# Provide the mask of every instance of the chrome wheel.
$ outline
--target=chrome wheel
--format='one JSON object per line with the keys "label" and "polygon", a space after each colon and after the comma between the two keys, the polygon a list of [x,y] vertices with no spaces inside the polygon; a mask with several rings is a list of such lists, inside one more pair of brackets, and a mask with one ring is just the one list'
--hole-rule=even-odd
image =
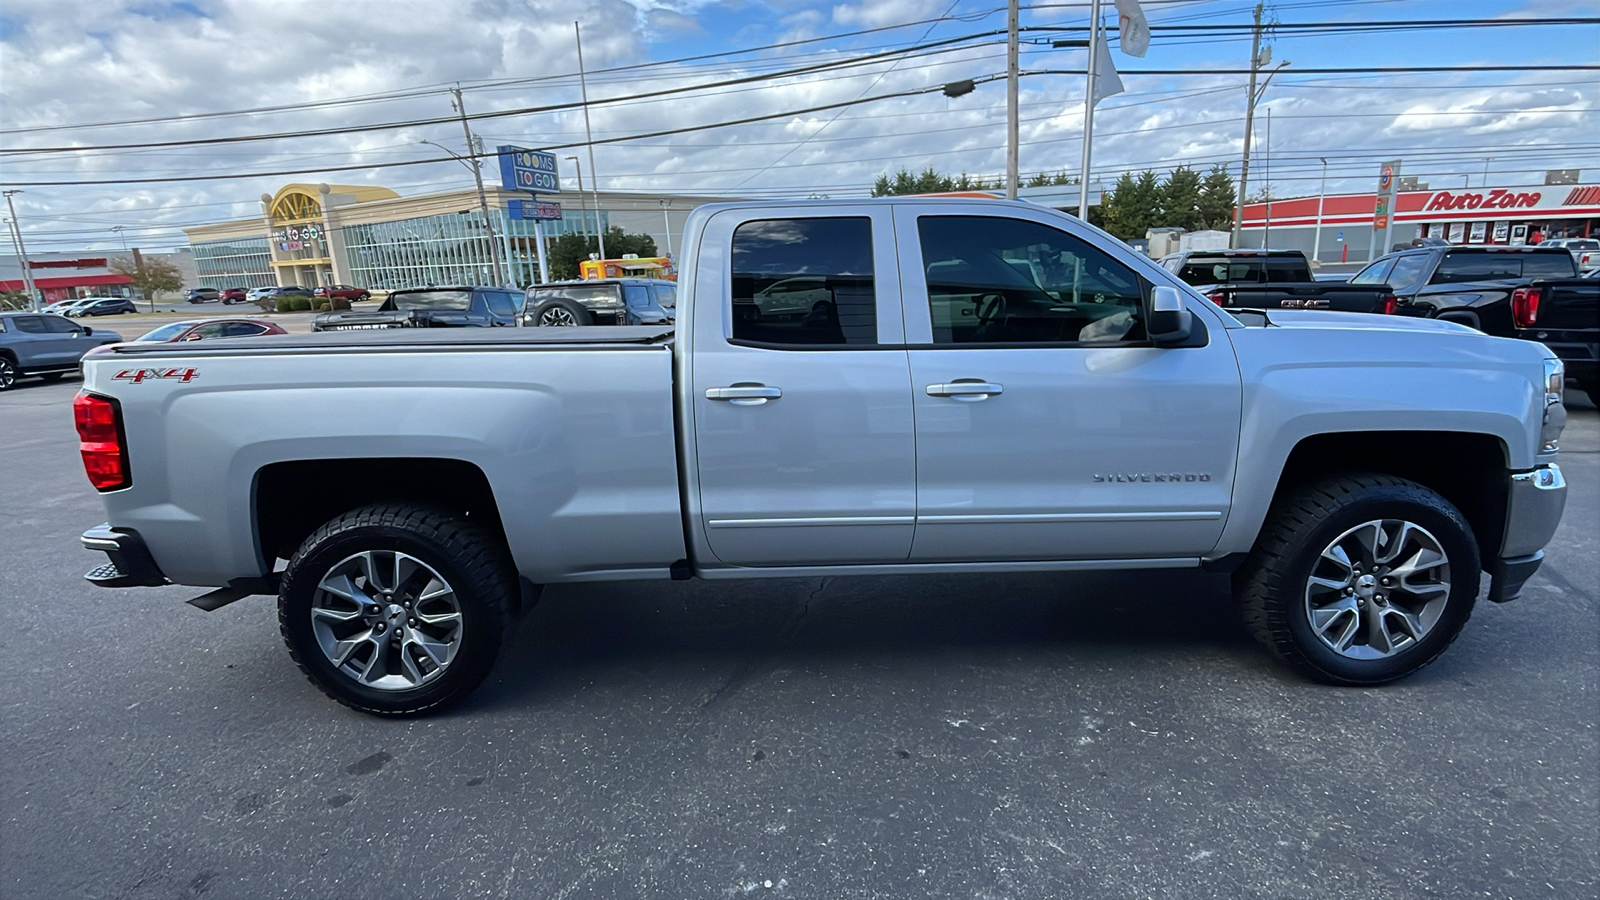
{"label": "chrome wheel", "polygon": [[538,325],[543,326],[574,327],[578,325],[577,320],[569,310],[559,306],[553,306],[539,314]]}
{"label": "chrome wheel", "polygon": [[1388,658],[1417,644],[1434,628],[1443,613],[1450,593],[1450,562],[1438,539],[1422,526],[1396,518],[1367,521],[1344,532],[1324,549],[1313,566],[1304,591],[1305,612],[1314,634],[1325,646],[1344,657],[1367,660]]}
{"label": "chrome wheel", "polygon": [[435,569],[415,557],[396,551],[368,551],[349,556],[332,567],[319,581],[309,610],[316,642],[333,667],[362,686],[385,691],[411,690],[434,681],[449,667],[462,643],[462,612],[454,590]]}
{"label": "chrome wheel", "polygon": [[14,384],[15,378],[15,369],[10,360],[4,358],[0,358],[0,390],[5,390],[10,388]]}

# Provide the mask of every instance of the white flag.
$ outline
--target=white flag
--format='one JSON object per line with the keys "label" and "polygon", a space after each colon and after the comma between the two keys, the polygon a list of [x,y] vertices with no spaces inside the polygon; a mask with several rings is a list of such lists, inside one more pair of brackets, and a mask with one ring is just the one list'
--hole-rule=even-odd
{"label": "white flag", "polygon": [[1091,93],[1091,105],[1097,105],[1102,99],[1124,92],[1124,87],[1113,64],[1108,45],[1103,33],[1096,35],[1093,89]]}
{"label": "white flag", "polygon": [[1115,0],[1119,16],[1119,42],[1121,51],[1129,56],[1144,57],[1148,48],[1150,36],[1148,24],[1138,0]]}

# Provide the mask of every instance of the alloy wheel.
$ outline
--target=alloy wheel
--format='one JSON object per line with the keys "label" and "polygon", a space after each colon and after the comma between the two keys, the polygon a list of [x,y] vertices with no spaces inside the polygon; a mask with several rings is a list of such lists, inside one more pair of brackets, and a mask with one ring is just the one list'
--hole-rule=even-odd
{"label": "alloy wheel", "polygon": [[317,585],[310,610],[315,641],[336,670],[364,687],[386,691],[411,690],[434,681],[451,665],[462,642],[462,611],[454,590],[438,571],[420,559],[398,551],[374,550],[351,555],[330,568]]}
{"label": "alloy wheel", "polygon": [[1388,658],[1418,644],[1434,627],[1444,612],[1450,592],[1450,562],[1438,539],[1422,525],[1398,519],[1369,520],[1344,532],[1323,549],[1312,568],[1304,593],[1305,612],[1313,633],[1328,648],[1346,658],[1367,660]]}
{"label": "alloy wheel", "polygon": [[578,323],[570,311],[561,307],[552,307],[542,312],[539,317],[539,325],[546,326],[575,327]]}

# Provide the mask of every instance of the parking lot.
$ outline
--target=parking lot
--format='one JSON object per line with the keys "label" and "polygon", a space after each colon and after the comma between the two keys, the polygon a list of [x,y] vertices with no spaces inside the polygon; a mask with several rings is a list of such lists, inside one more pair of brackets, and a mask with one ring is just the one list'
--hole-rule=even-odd
{"label": "parking lot", "polygon": [[1194,898],[1593,897],[1600,889],[1600,615],[1600,414],[1574,390],[1561,463],[1571,486],[1567,512],[1544,567],[1515,604],[1481,604],[1458,644],[1428,670],[1385,689],[1341,689],[1309,684],[1276,665],[1235,626],[1224,577],[1185,572],[802,579],[745,583],[635,583],[554,587],[525,620],[488,684],[456,711],[429,718],[387,722],[336,706],[302,678],[279,640],[274,602],[258,596],[207,614],[183,603],[200,589],[98,590],[80,577],[102,559],[78,546],[77,535],[103,518],[77,457],[67,382],[24,381],[0,398],[0,684],[4,685],[0,774],[0,895],[10,898],[337,897],[1157,897]]}

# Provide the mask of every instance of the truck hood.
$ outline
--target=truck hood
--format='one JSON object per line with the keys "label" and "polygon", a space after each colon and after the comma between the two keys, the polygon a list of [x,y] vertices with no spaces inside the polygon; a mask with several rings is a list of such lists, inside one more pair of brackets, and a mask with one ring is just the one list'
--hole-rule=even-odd
{"label": "truck hood", "polygon": [[1274,309],[1266,312],[1259,311],[1229,310],[1245,326],[1276,328],[1307,329],[1325,329],[1398,332],[1422,332],[1464,334],[1479,334],[1476,330],[1464,325],[1447,321],[1404,316],[1307,310]]}

